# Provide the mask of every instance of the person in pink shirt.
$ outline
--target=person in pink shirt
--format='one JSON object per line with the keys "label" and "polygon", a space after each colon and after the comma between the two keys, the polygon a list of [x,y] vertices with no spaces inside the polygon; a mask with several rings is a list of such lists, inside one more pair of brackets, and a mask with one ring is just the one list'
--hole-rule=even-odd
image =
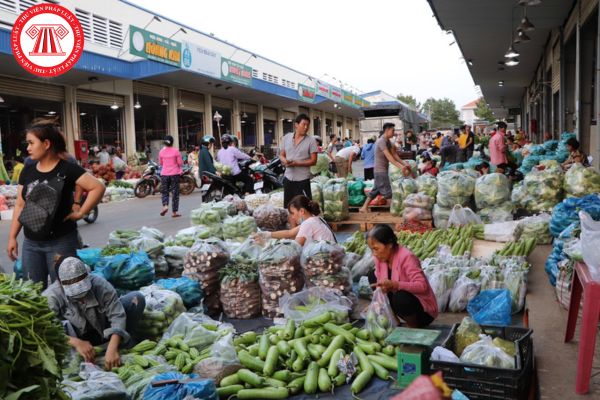
{"label": "person in pink shirt", "polygon": [[182,171],[183,162],[182,157],[178,149],[173,148],[174,139],[171,135],[167,135],[164,141],[165,145],[159,153],[159,165],[162,167],[161,172],[161,195],[163,208],[160,214],[162,217],[168,212],[169,206],[169,193],[172,192],[172,204],[173,218],[182,216],[178,213],[179,201],[179,182]]}
{"label": "person in pink shirt", "polygon": [[501,121],[497,123],[498,129],[496,133],[490,138],[489,142],[490,160],[491,164],[496,165],[503,164],[508,162],[506,154],[506,146],[505,139],[507,124]]}
{"label": "person in pink shirt", "polygon": [[419,259],[408,249],[398,244],[395,233],[390,226],[383,224],[378,224],[367,233],[367,243],[370,248],[375,259],[375,271],[368,277],[373,287],[377,287],[387,294],[393,312],[407,323],[408,327],[415,328],[427,327],[438,315],[438,309],[436,297],[424,273],[421,268]]}

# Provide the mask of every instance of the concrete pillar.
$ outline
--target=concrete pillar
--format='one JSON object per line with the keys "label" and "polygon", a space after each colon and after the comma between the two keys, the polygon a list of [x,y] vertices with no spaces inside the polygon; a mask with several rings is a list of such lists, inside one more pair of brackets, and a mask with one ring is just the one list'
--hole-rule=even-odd
{"label": "concrete pillar", "polygon": [[276,142],[278,146],[282,143],[282,139],[285,134],[283,130],[283,110],[279,108],[277,110],[276,132],[275,139],[276,137]]}
{"label": "concrete pillar", "polygon": [[337,127],[337,114],[333,113],[332,122],[332,132],[337,136],[339,136],[339,133]]}
{"label": "concrete pillar", "polygon": [[259,103],[256,121],[256,127],[255,125],[257,137],[256,143],[257,141],[257,146],[261,146],[265,144],[264,133],[264,112],[263,105]]}
{"label": "concrete pillar", "polygon": [[71,86],[65,86],[65,108],[64,129],[64,133],[66,137],[67,149],[70,154],[74,154],[75,147],[73,141],[79,139],[79,116],[77,109],[76,88]]}
{"label": "concrete pillar", "polygon": [[244,146],[241,130],[241,124],[240,101],[238,100],[234,100],[233,103],[232,118],[232,130],[236,136],[240,139],[241,146]]}
{"label": "concrete pillar", "polygon": [[135,155],[136,151],[136,145],[134,105],[134,95],[128,96],[124,96],[124,107],[122,112],[123,120],[122,129],[124,140],[124,148],[123,150],[128,157]]}
{"label": "concrete pillar", "polygon": [[315,113],[313,109],[311,108],[309,108],[309,110],[308,115],[310,120],[310,124],[308,132],[308,135],[313,135],[313,137],[315,133],[314,130],[314,123]]}
{"label": "concrete pillar", "polygon": [[347,134],[347,118],[344,116],[342,116],[342,138],[340,139],[344,140],[346,138]]}
{"label": "concrete pillar", "polygon": [[325,145],[326,141],[327,134],[326,129],[326,118],[325,113],[326,112],[322,111],[320,113],[320,134],[322,141]]}
{"label": "concrete pillar", "polygon": [[212,94],[204,94],[204,135],[208,135],[213,136],[213,126],[212,121],[213,116],[212,109]]}
{"label": "concrete pillar", "polygon": [[179,141],[178,120],[177,111],[178,103],[177,88],[173,87],[168,87],[168,94],[167,117],[168,125],[168,134],[173,136],[174,140],[173,147],[179,149]]}

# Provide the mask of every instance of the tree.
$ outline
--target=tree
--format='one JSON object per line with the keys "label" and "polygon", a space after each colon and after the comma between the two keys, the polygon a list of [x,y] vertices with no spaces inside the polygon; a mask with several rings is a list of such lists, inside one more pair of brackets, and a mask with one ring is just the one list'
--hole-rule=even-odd
{"label": "tree", "polygon": [[447,98],[440,99],[428,98],[422,106],[422,112],[431,116],[431,122],[430,127],[435,129],[444,128],[448,128],[462,124],[459,118],[459,113],[454,102]]}
{"label": "tree", "polygon": [[413,107],[415,110],[420,111],[421,107],[421,105],[414,96],[410,95],[399,94],[395,97],[399,100]]}
{"label": "tree", "polygon": [[484,98],[480,98],[478,102],[477,103],[477,107],[474,112],[477,117],[481,119],[486,121],[491,122],[495,120],[495,118],[492,112],[492,111],[487,104]]}

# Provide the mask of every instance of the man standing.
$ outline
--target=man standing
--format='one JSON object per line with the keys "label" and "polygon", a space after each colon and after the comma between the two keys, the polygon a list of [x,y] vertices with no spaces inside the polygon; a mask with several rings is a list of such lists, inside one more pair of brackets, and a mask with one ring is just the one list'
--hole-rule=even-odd
{"label": "man standing", "polygon": [[466,146],[467,152],[467,159],[464,161],[468,161],[473,155],[475,143],[475,135],[472,129],[471,125],[467,124],[465,128],[467,135],[467,142]]}
{"label": "man standing", "polygon": [[101,148],[101,150],[98,154],[99,162],[101,165],[108,165],[110,160],[110,156],[105,145],[104,144]]}
{"label": "man standing", "polygon": [[506,155],[506,150],[505,137],[507,126],[505,122],[500,121],[497,125],[498,127],[497,132],[493,135],[489,141],[490,161],[495,166],[508,163]]}
{"label": "man standing", "polygon": [[376,206],[389,204],[392,196],[391,185],[389,175],[389,164],[391,163],[405,172],[411,168],[405,162],[401,160],[396,150],[394,150],[390,140],[394,135],[395,124],[386,122],[383,126],[383,131],[380,135],[375,144],[374,182],[374,187],[364,204],[359,211],[367,213],[369,204]]}
{"label": "man standing", "polygon": [[353,146],[343,148],[342,150],[338,151],[335,157],[335,161],[337,172],[337,176],[340,178],[346,178],[350,172],[352,175],[352,164],[353,160],[359,157],[361,152],[360,147],[356,144],[351,145]]}
{"label": "man standing", "polygon": [[363,148],[361,157],[364,161],[364,180],[374,180],[374,169],[375,147],[375,138],[371,137],[367,140],[367,144]]}
{"label": "man standing", "polygon": [[462,125],[460,128],[460,133],[458,139],[458,145],[459,149],[458,158],[457,162],[463,162],[467,161],[467,147],[468,135],[466,131],[466,125]]}
{"label": "man standing", "polygon": [[[457,162],[458,145],[454,142],[458,140],[458,135],[456,134],[447,133],[443,138],[440,151],[441,161],[439,168],[441,169],[447,164],[452,164]],[[454,140],[453,136],[456,136]]]}
{"label": "man standing", "polygon": [[280,159],[282,163],[286,168],[284,179],[284,206],[286,209],[291,199],[297,195],[304,195],[312,200],[312,195],[310,185],[310,167],[317,163],[317,143],[313,136],[307,135],[310,123],[309,117],[305,114],[301,114],[296,117],[294,125],[295,132],[286,134],[283,138],[280,150]]}

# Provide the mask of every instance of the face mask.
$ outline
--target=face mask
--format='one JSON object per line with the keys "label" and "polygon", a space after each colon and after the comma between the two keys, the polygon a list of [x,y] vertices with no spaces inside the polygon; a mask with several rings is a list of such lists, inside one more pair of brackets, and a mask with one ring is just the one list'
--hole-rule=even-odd
{"label": "face mask", "polygon": [[85,292],[78,295],[74,296],[67,296],[71,299],[75,300],[79,300],[85,298],[88,292]]}

